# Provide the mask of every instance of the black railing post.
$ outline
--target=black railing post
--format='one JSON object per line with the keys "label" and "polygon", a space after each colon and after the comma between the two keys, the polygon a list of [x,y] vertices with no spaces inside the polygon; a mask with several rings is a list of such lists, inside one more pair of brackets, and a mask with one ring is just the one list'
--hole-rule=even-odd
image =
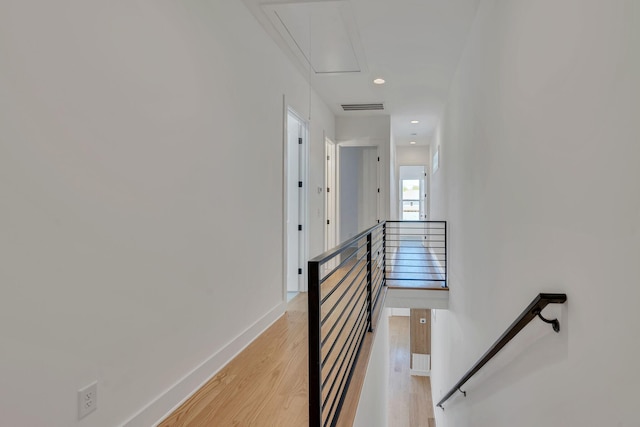
{"label": "black railing post", "polygon": [[383,258],[382,266],[383,270],[383,286],[386,286],[386,281],[387,277],[386,270],[386,255],[387,251],[386,244],[386,221],[384,224],[383,222],[382,235]]}
{"label": "black railing post", "polygon": [[367,233],[367,243],[366,247],[367,253],[367,277],[366,281],[367,285],[368,325],[369,332],[373,332],[372,316],[373,318],[372,293],[372,258],[371,254],[372,250],[372,232]]}
{"label": "black railing post", "polygon": [[321,427],[322,423],[322,400],[321,372],[322,368],[321,363],[321,331],[320,308],[321,302],[319,267],[319,262],[308,262],[308,329],[309,357],[309,427]]}
{"label": "black railing post", "polygon": [[445,258],[444,279],[445,279],[444,286],[445,288],[448,287],[448,258],[447,237],[447,223],[448,222],[444,221],[444,243],[445,249],[444,247],[445,254]]}

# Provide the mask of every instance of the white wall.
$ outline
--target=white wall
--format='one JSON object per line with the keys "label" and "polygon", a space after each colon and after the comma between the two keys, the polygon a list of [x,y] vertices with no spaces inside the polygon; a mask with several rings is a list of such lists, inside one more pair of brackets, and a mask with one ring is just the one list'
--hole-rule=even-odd
{"label": "white wall", "polygon": [[[420,165],[427,166],[430,164],[429,159],[429,146],[398,146],[396,149],[396,168],[401,165]],[[396,172],[397,175],[397,169]]]}
{"label": "white wall", "polygon": [[326,223],[325,216],[326,209],[325,204],[326,189],[325,180],[326,167],[325,148],[325,136],[333,140],[335,133],[335,118],[332,112],[314,92],[311,108],[310,133],[309,161],[307,194],[309,229],[309,260],[324,251],[325,227]]}
{"label": "white wall", "polygon": [[389,182],[389,216],[385,219],[394,220],[398,220],[398,210],[394,208],[395,202],[398,198],[397,186],[396,182],[397,176],[397,146],[396,146],[393,134],[390,134],[390,144],[389,151],[390,155],[389,160],[389,165],[394,165],[394,167],[390,167],[390,173],[388,178]]}
{"label": "white wall", "polygon": [[389,311],[394,309],[383,308],[376,330],[369,360],[357,410],[353,425],[355,427],[386,427],[388,424],[388,405],[384,403],[389,401],[388,395],[389,389]]}
{"label": "white wall", "polygon": [[438,158],[442,157],[442,124],[435,130],[432,142],[430,146],[429,157],[429,169],[430,173],[429,180],[429,192],[428,217],[433,220],[446,220],[448,217],[447,194],[448,184],[447,177],[442,167],[442,162],[438,161],[438,168],[436,169],[433,163],[435,153],[438,152]]}
{"label": "white wall", "polygon": [[[0,425],[28,426],[118,426],[144,408],[130,424],[149,426],[190,392],[283,311],[282,215],[283,97],[299,112],[308,116],[309,92],[305,81],[240,2],[229,0],[95,2],[63,1],[0,2],[0,223],[1,294],[0,299]],[[314,94],[312,101],[310,181],[322,187],[324,135],[334,136],[333,116]],[[76,389],[98,379],[98,411],[77,422]],[[312,235],[310,247],[322,248],[322,220],[312,216]],[[322,205],[322,195],[309,197],[312,210]]]}
{"label": "white wall", "polygon": [[438,427],[637,426],[637,386],[640,382],[640,344],[637,339],[640,268],[640,144],[640,8],[636,1],[569,0],[545,1],[483,1],[452,85],[441,133],[440,170],[432,177],[439,194],[433,201],[434,217],[445,216],[449,220],[450,312],[438,311],[433,338],[433,392],[435,402],[470,367],[540,291],[567,292],[568,304],[547,309],[548,317],[559,316],[562,330],[558,335],[542,321],[534,321],[494,360],[466,385],[467,398],[457,395],[436,414]]}

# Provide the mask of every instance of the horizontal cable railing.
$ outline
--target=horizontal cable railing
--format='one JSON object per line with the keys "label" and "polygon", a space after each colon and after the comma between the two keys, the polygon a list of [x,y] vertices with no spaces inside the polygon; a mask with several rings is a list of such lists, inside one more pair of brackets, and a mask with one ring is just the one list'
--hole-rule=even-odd
{"label": "horizontal cable railing", "polygon": [[337,247],[318,256],[308,262],[309,348],[309,426],[314,427],[323,427],[336,425],[366,332],[373,330],[374,312],[380,297],[385,279],[385,223],[380,223],[350,239]]}
{"label": "horizontal cable railing", "polygon": [[386,221],[385,271],[388,286],[413,287],[421,288],[436,287],[447,288],[447,221]]}
{"label": "horizontal cable railing", "polygon": [[466,392],[461,390],[462,386],[490,360],[535,317],[538,317],[545,322],[551,324],[555,332],[559,332],[560,326],[558,319],[549,320],[543,317],[541,313],[544,308],[549,304],[561,304],[566,302],[567,298],[566,294],[546,293],[540,293],[501,336],[474,365],[451,389],[436,405],[444,410],[443,404],[459,390],[466,397]]}

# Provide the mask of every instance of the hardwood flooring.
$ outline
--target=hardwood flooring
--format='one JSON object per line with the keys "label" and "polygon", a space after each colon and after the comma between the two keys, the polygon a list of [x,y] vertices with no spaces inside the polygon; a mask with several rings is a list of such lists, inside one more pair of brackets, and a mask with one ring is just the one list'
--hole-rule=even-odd
{"label": "hardwood flooring", "polygon": [[424,228],[424,224],[417,223],[412,225],[404,224],[400,227],[394,226],[388,227],[386,253],[386,280],[388,286],[431,289],[446,286],[446,251],[442,228],[429,229]]}
{"label": "hardwood flooring", "polygon": [[[307,293],[301,293],[288,303],[288,312],[276,322],[173,413],[160,423],[159,427],[225,427],[229,426],[248,427],[303,427],[308,425]],[[390,325],[391,342],[390,391],[390,427],[436,426],[429,421],[433,414],[428,377],[410,377],[409,372],[409,318],[392,317]],[[338,425],[342,427],[348,427],[352,424],[357,406],[357,401],[364,377],[367,363],[359,363],[354,374],[349,392]],[[371,334],[367,334],[360,358],[364,361],[368,360],[371,344]],[[406,327],[401,323],[406,319]]]}
{"label": "hardwood flooring", "polygon": [[435,422],[431,390],[430,377],[411,376],[410,371],[410,318],[402,316],[391,316],[389,320],[390,347],[389,392],[389,427],[435,427]]}
{"label": "hardwood flooring", "polygon": [[301,293],[288,303],[288,311],[181,406],[159,425],[162,427],[172,427],[185,426],[194,427],[261,426],[295,427],[308,425],[308,384],[307,301],[305,293]]}

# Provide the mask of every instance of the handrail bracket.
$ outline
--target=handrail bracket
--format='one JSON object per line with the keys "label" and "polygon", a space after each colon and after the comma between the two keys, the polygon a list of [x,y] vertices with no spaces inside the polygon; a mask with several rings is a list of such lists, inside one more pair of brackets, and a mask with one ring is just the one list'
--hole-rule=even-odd
{"label": "handrail bracket", "polygon": [[[460,388],[459,388],[456,390],[463,394],[464,398],[465,396],[466,398],[467,394],[468,393]],[[444,407],[442,403],[439,403],[439,404],[435,406],[438,407],[442,409],[444,412]]]}
{"label": "handrail bracket", "polygon": [[559,319],[546,319],[546,318],[542,316],[540,308],[533,311],[533,315],[537,316],[544,322],[552,325],[553,329],[556,333],[559,333],[560,329],[560,324],[558,320]]}

